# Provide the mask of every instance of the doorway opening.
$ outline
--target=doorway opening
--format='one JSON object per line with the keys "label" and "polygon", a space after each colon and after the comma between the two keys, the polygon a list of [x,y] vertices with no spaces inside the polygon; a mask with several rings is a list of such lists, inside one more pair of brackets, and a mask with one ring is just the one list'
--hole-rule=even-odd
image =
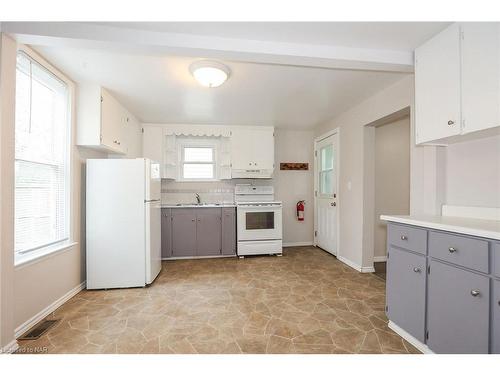
{"label": "doorway opening", "polygon": [[380,220],[380,215],[384,214],[397,215],[409,215],[410,209],[410,116],[406,114],[401,117],[393,119],[374,127],[374,145],[373,172],[374,182],[373,186],[374,192],[374,203],[373,252],[373,257],[375,273],[385,278],[385,268],[387,257],[387,226],[385,222]]}

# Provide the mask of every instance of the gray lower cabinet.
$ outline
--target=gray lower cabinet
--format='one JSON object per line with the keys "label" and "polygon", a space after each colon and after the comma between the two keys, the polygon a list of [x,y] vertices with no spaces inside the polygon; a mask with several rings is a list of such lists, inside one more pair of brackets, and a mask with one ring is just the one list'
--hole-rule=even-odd
{"label": "gray lower cabinet", "polygon": [[177,257],[184,257],[228,255],[236,255],[236,209],[227,207],[221,208],[204,207],[206,208],[162,208],[162,258]]}
{"label": "gray lower cabinet", "polygon": [[489,341],[489,334],[490,278],[476,273],[445,264],[435,260],[430,260],[430,267],[428,301],[428,327],[429,335],[427,344],[431,350],[437,353],[488,353]]}
{"label": "gray lower cabinet", "polygon": [[223,208],[222,211],[222,255],[236,255],[236,212],[234,208]]}
{"label": "gray lower cabinet", "polygon": [[404,328],[410,334],[422,342],[425,342],[425,309],[426,287],[426,257],[422,255],[391,247],[388,249],[387,272],[387,314],[390,320],[399,326]]}
{"label": "gray lower cabinet", "polygon": [[222,226],[221,209],[215,208],[205,208],[201,209],[197,209],[196,242],[196,256],[204,256],[221,255],[221,236]]}
{"label": "gray lower cabinet", "polygon": [[171,208],[162,208],[161,227],[161,238],[162,258],[167,258],[172,256],[172,238],[171,233],[172,223]]}
{"label": "gray lower cabinet", "polygon": [[197,239],[196,233],[197,225],[197,217],[195,209],[172,209],[172,225],[171,229],[172,237],[172,257],[180,257],[195,256],[197,255],[196,251]]}
{"label": "gray lower cabinet", "polygon": [[492,305],[491,303],[492,309],[492,321],[493,327],[492,332],[493,330],[492,345],[492,353],[500,354],[500,280],[493,280],[493,290]]}
{"label": "gray lower cabinet", "polygon": [[436,353],[467,354],[500,353],[500,271],[500,243],[490,239],[390,222],[388,226],[388,251],[386,291],[387,297],[387,316],[391,322]]}

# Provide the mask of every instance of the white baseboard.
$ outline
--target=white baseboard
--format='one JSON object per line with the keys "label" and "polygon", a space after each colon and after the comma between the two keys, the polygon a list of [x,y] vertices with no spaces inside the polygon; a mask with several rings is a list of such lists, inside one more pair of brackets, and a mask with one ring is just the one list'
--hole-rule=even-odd
{"label": "white baseboard", "polygon": [[387,257],[386,255],[384,256],[374,256],[373,261],[374,262],[385,262],[387,261]]}
{"label": "white baseboard", "polygon": [[18,338],[29,330],[62,305],[78,293],[85,288],[85,282],[83,282],[77,286],[69,291],[61,297],[42,310],[15,329],[15,337]]}
{"label": "white baseboard", "polygon": [[293,242],[289,243],[284,243],[283,242],[282,247],[294,247],[309,246],[313,246],[313,242]]}
{"label": "white baseboard", "polygon": [[434,353],[428,346],[421,342],[413,336],[391,321],[389,321],[388,326],[393,331],[411,344],[417,349],[421,352],[425,354],[434,354]]}
{"label": "white baseboard", "polygon": [[373,266],[369,267],[363,267],[339,255],[337,255],[337,259],[359,272],[364,273],[371,273],[375,272],[375,270]]}
{"label": "white baseboard", "polygon": [[17,341],[18,340],[14,340],[12,341],[0,350],[0,354],[11,354],[15,352],[19,347]]}

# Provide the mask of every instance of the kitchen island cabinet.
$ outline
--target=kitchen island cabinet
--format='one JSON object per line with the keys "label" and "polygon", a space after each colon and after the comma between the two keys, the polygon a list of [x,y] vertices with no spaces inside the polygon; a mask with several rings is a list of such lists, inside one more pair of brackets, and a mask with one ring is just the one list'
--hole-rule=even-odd
{"label": "kitchen island cabinet", "polygon": [[209,206],[191,207],[174,206],[162,208],[162,258],[167,259],[227,256],[236,256],[236,222],[235,207],[219,207]]}
{"label": "kitchen island cabinet", "polygon": [[500,281],[496,269],[496,262],[500,254],[500,223],[494,221],[437,217],[420,218],[405,216],[381,216],[382,220],[388,221],[388,229],[387,302],[386,309],[390,327],[423,352],[446,353],[483,354],[500,352]]}

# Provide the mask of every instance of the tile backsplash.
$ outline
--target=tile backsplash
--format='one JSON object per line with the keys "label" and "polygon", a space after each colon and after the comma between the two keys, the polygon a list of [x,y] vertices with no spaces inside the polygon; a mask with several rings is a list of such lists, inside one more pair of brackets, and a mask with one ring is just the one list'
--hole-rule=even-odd
{"label": "tile backsplash", "polygon": [[272,180],[254,180],[250,179],[224,180],[212,182],[180,182],[166,179],[162,179],[161,192],[162,203],[167,204],[190,203],[195,203],[196,199],[195,195],[197,192],[200,196],[201,202],[206,203],[234,203],[234,193],[235,185],[239,184],[266,185],[272,185]]}

